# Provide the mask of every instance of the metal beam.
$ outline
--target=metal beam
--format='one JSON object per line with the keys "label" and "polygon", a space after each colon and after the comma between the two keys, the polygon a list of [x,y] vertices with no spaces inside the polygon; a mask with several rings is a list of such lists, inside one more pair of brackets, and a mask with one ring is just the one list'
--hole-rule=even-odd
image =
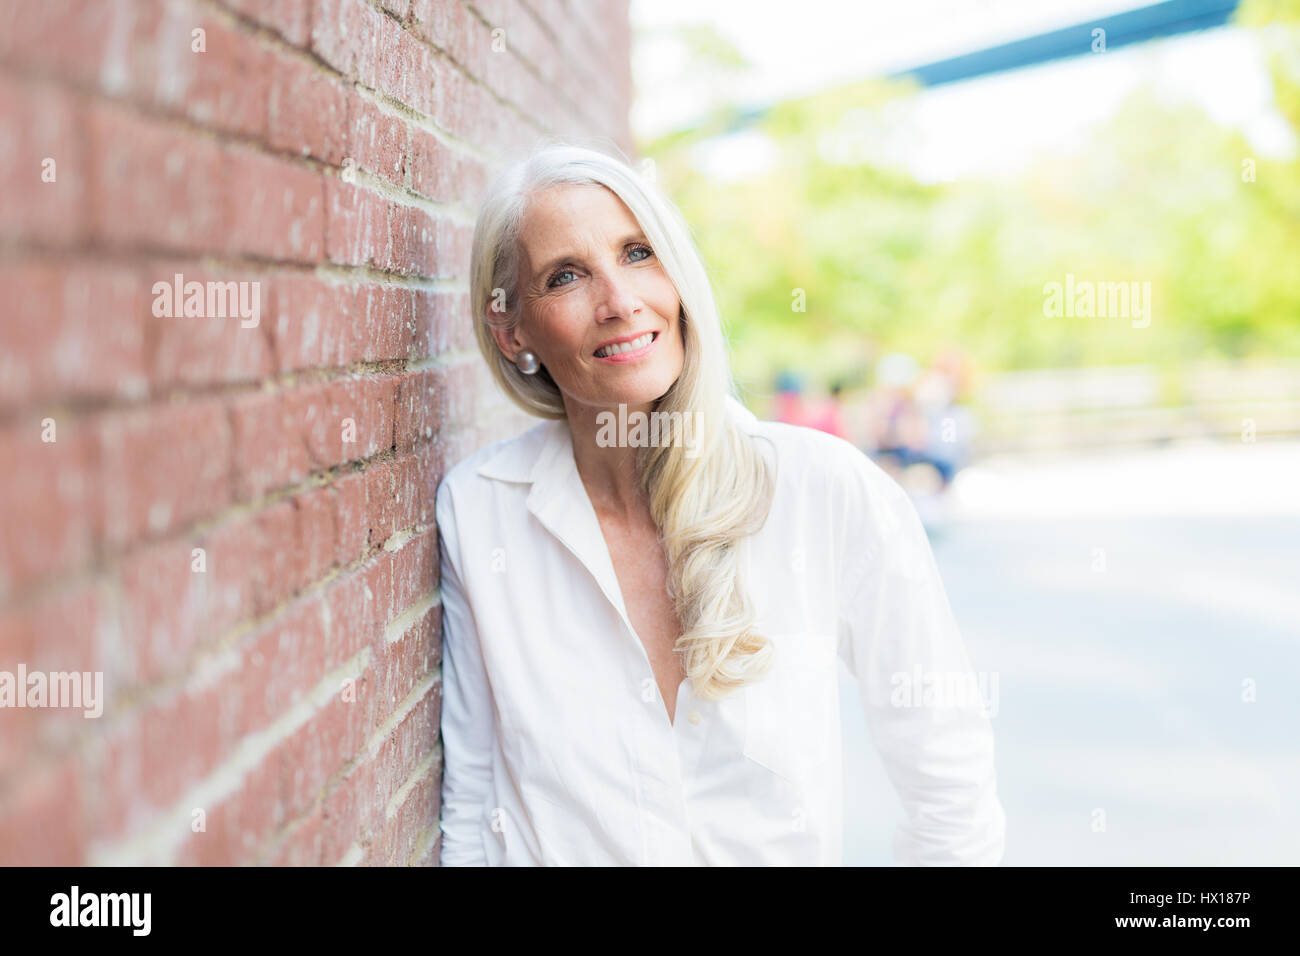
{"label": "metal beam", "polygon": [[1163,37],[1220,26],[1227,23],[1239,0],[1168,0],[1153,5],[1077,24],[1042,34],[888,74],[892,78],[912,77],[924,86],[935,86],[1094,52],[1094,30],[1103,30],[1106,51]]}

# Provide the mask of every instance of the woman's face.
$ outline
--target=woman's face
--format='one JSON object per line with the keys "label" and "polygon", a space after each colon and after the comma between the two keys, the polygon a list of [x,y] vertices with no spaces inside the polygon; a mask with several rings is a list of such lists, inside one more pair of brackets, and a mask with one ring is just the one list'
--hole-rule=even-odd
{"label": "woman's face", "polygon": [[519,280],[521,320],[513,330],[493,332],[505,356],[513,360],[519,348],[532,349],[564,395],[567,408],[574,402],[598,408],[625,404],[630,407],[649,405],[666,393],[681,373],[685,355],[679,319],[680,298],[630,211],[614,193],[598,185],[568,185],[549,188],[535,195],[527,210],[520,238],[522,250]]}

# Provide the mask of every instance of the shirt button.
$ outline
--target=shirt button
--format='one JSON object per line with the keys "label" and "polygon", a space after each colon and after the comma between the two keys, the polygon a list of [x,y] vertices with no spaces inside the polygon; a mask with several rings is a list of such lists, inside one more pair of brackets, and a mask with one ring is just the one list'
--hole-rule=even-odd
{"label": "shirt button", "polygon": [[688,720],[693,724],[699,724],[702,719],[701,714],[697,711],[691,711],[688,716]]}

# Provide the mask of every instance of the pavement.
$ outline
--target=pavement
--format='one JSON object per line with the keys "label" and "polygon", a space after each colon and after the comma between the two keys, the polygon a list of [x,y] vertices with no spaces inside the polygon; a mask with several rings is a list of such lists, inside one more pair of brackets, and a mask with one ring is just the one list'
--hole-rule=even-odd
{"label": "pavement", "polygon": [[[976,669],[999,674],[995,728],[999,793],[1009,818],[1005,865],[1297,865],[1300,856],[1300,441],[1198,444],[985,460],[959,473],[942,508],[930,509],[927,525],[947,593]],[[902,810],[867,735],[854,682],[841,664],[845,765],[845,865],[889,865],[892,834]]]}

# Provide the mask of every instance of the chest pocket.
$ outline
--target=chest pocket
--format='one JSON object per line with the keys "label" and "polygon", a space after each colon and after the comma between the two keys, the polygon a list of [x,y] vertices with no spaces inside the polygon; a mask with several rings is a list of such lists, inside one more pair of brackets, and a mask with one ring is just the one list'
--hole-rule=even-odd
{"label": "chest pocket", "polygon": [[808,772],[829,760],[838,744],[838,679],[834,646],[830,638],[816,634],[794,634],[772,638],[777,646],[772,666],[765,678],[744,687],[746,720],[744,740],[744,755],[774,773],[792,782],[805,778]]}

